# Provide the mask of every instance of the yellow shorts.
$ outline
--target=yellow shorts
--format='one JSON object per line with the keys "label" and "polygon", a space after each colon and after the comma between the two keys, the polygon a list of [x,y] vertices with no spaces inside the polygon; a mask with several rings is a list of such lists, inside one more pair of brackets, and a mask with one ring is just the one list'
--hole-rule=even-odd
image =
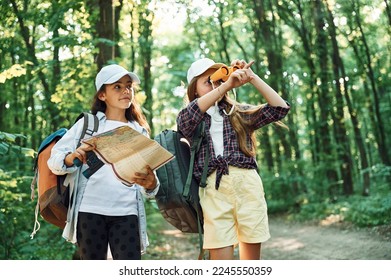
{"label": "yellow shorts", "polygon": [[200,188],[199,192],[200,196],[200,203],[202,207],[204,219],[204,249],[220,248],[238,244],[238,242],[253,243],[260,243],[264,242],[270,238],[268,222],[267,208],[262,181],[256,170],[252,169],[245,169],[229,166],[229,175],[223,175],[218,190],[215,189],[215,180],[216,172],[212,173],[208,178],[206,188]]}

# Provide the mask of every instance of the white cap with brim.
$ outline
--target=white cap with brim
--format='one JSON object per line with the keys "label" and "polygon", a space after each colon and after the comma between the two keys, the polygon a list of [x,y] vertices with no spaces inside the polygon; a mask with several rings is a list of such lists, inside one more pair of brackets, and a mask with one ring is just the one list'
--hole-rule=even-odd
{"label": "white cap with brim", "polygon": [[129,75],[133,82],[140,84],[140,80],[139,78],[135,73],[127,71],[126,69],[121,66],[114,64],[110,65],[108,65],[103,67],[99,72],[96,77],[95,82],[96,89],[97,91],[105,84],[111,84],[116,82],[126,75]]}
{"label": "white cap with brim", "polygon": [[192,63],[192,64],[188,70],[187,75],[187,80],[189,84],[193,79],[193,78],[198,76],[202,74],[206,71],[211,68],[215,68],[218,69],[225,65],[222,63],[216,63],[212,60],[207,58],[202,58]]}

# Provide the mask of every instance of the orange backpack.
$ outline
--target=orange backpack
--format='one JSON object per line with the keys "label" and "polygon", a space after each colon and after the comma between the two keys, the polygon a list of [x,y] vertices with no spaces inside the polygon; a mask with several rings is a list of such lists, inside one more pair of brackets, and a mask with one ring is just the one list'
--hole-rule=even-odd
{"label": "orange backpack", "polygon": [[[38,150],[37,156],[35,160],[34,169],[35,174],[31,184],[31,199],[35,200],[35,185],[37,185],[38,193],[38,198],[35,210],[35,219],[34,228],[31,237],[32,239],[40,227],[40,223],[38,221],[38,213],[46,221],[60,228],[64,229],[66,221],[69,203],[69,188],[63,184],[68,174],[62,175],[55,175],[48,167],[47,162],[51,155],[51,151],[54,145],[64,136],[67,131],[67,128],[61,128],[43,140]],[[98,130],[99,122],[96,115],[84,112],[76,119],[75,124],[80,118],[84,118],[84,124],[81,136],[78,145],[80,145],[80,140],[85,138],[86,135],[91,136]]]}

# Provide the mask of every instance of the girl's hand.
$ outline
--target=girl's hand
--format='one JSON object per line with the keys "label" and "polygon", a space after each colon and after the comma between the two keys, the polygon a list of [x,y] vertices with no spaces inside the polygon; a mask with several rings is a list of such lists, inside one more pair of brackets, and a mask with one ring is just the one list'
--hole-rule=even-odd
{"label": "girl's hand", "polygon": [[251,68],[250,68],[254,62],[254,61],[247,63],[243,60],[234,60],[231,64],[231,66],[236,66],[240,68],[232,73],[226,82],[229,87],[232,88],[236,88],[241,86],[249,82],[253,79],[255,75]]}
{"label": "girl's hand", "polygon": [[77,158],[80,162],[85,163],[86,163],[87,157],[87,153],[88,151],[92,151],[94,148],[95,147],[90,145],[84,144],[80,145],[75,151],[76,152],[70,153],[65,157],[64,161],[67,166],[73,166],[74,164],[74,160]]}
{"label": "girl's hand", "polygon": [[147,172],[146,174],[138,172],[135,173],[134,182],[139,185],[144,187],[144,188],[148,190],[152,190],[156,187],[157,181],[154,173],[152,170],[149,166],[146,166],[147,170]]}

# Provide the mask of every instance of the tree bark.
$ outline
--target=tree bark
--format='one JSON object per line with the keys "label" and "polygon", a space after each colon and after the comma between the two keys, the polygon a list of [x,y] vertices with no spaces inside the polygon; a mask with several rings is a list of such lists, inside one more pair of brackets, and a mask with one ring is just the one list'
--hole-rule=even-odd
{"label": "tree bark", "polygon": [[113,6],[113,1],[99,0],[99,20],[96,26],[99,39],[98,47],[99,51],[97,58],[97,66],[99,70],[110,61],[114,61],[116,57],[120,57],[118,44],[119,36],[119,27],[118,23],[120,14],[122,7],[122,0],[118,2],[121,4],[117,6]]}
{"label": "tree bark", "polygon": [[376,83],[376,80],[372,65],[373,64],[370,49],[368,44],[366,38],[361,21],[360,9],[359,2],[353,0],[352,3],[353,7],[352,8],[355,13],[354,19],[356,24],[359,29],[361,34],[360,38],[364,48],[364,57],[365,61],[363,66],[364,66],[366,70],[366,74],[369,80],[369,83],[371,87],[374,101],[373,103],[376,122],[378,128],[377,139],[378,143],[379,155],[385,165],[391,165],[391,161],[388,147],[386,146],[387,141],[385,133],[385,129],[380,107],[380,98]]}
{"label": "tree bark", "polygon": [[141,55],[141,61],[143,72],[143,88],[145,92],[146,98],[143,108],[148,122],[151,127],[151,135],[154,135],[153,117],[152,110],[153,103],[152,90],[152,85],[153,85],[151,69],[152,53],[153,45],[152,28],[152,24],[154,17],[154,13],[151,9],[147,8],[149,1],[144,1],[140,6],[140,10],[138,10],[139,28],[139,50]]}
{"label": "tree bark", "polygon": [[41,83],[43,88],[43,92],[45,99],[43,103],[47,110],[43,110],[47,112],[51,115],[47,118],[50,120],[51,130],[56,129],[59,125],[59,121],[57,117],[59,113],[58,109],[51,101],[51,97],[53,93],[51,90],[50,84],[47,81],[49,80],[47,76],[42,72],[40,62],[39,62],[35,52],[35,47],[34,38],[30,37],[29,27],[26,26],[22,15],[18,8],[17,4],[14,0],[10,0],[13,11],[15,15],[18,19],[21,35],[25,44],[27,51],[28,58],[33,64],[37,72],[38,77]]}
{"label": "tree bark", "polygon": [[346,127],[344,123],[344,95],[348,94],[347,91],[347,83],[343,69],[343,62],[340,56],[337,38],[336,28],[334,24],[334,18],[326,2],[325,1],[326,10],[327,8],[330,39],[332,44],[332,66],[334,75],[336,99],[335,105],[336,109],[336,112],[334,125],[336,142],[338,146],[337,150],[338,158],[340,162],[339,166],[342,178],[343,192],[345,195],[349,195],[353,194],[353,177],[352,173],[353,165],[350,144]]}
{"label": "tree bark", "polygon": [[333,165],[333,157],[334,153],[332,146],[331,132],[329,128],[328,121],[330,117],[330,113],[333,109],[331,106],[331,101],[329,95],[329,86],[330,78],[328,74],[329,64],[329,59],[327,39],[327,35],[324,29],[324,12],[322,8],[321,0],[311,1],[312,9],[312,15],[316,32],[315,47],[315,52],[317,56],[319,71],[319,86],[320,90],[318,100],[318,107],[320,112],[319,129],[316,133],[321,134],[320,142],[322,161],[325,171],[325,175],[327,180],[330,193],[332,193],[338,183],[338,175]]}

